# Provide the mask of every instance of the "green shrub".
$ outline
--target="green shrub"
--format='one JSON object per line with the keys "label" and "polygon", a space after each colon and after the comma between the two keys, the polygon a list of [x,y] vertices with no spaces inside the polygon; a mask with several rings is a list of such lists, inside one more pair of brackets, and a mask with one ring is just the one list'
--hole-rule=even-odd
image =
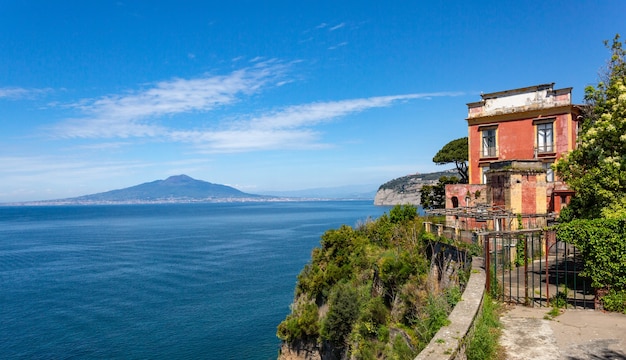
{"label": "green shrub", "polygon": [[366,304],[363,309],[362,315],[360,321],[370,323],[376,328],[381,325],[386,324],[389,313],[388,309],[384,303],[382,297],[373,297]]}
{"label": "green shrub", "polygon": [[626,314],[626,291],[620,291],[610,290],[609,293],[602,297],[603,306],[605,310],[615,312],[620,312]]}
{"label": "green shrub", "polygon": [[417,353],[411,349],[411,348],[406,342],[403,336],[399,335],[396,335],[393,340],[390,353],[386,354],[385,359],[402,360],[410,360],[416,357]]}
{"label": "green shrub", "polygon": [[438,295],[429,294],[421,315],[415,322],[415,330],[419,335],[420,343],[427,344],[438,331],[443,326],[449,325],[448,314],[451,308],[448,304],[445,295],[437,296]]}
{"label": "green shrub", "polygon": [[550,304],[554,307],[558,309],[565,308],[567,307],[567,301],[568,289],[564,285],[564,289],[562,290],[557,291],[557,294],[553,296],[550,300]]}
{"label": "green shrub", "polygon": [[581,251],[584,263],[582,275],[590,278],[595,289],[609,289],[626,290],[626,219],[606,219],[602,218],[590,220],[582,219],[574,220],[568,223],[556,225],[557,238],[563,241],[574,244]]}
{"label": "green shrub", "polygon": [[459,248],[464,249],[466,249],[471,256],[482,256],[484,255],[484,251],[483,247],[476,243],[471,243],[469,244],[462,242],[460,243],[459,244]]}
{"label": "green shrub", "polygon": [[420,238],[423,243],[432,243],[437,241],[437,236],[431,233],[423,232]]}
{"label": "green shrub", "polygon": [[318,309],[315,303],[306,303],[293,309],[292,313],[282,322],[279,325],[277,331],[277,335],[281,340],[290,341],[296,339],[313,339],[317,338],[319,334]]}
{"label": "green shrub", "polygon": [[387,214],[383,214],[383,215],[373,222],[366,223],[361,229],[364,234],[370,241],[372,243],[382,247],[387,247],[390,245],[394,226],[391,222]]}
{"label": "green shrub", "polygon": [[389,338],[390,332],[388,327],[384,325],[380,325],[377,332],[377,338],[379,342],[385,343],[389,341]]}
{"label": "green shrub", "polygon": [[356,289],[348,283],[342,283],[332,289],[329,296],[329,308],[328,313],[323,322],[321,332],[323,338],[331,342],[336,348],[341,348],[345,342],[346,337],[351,333],[353,324],[357,318],[359,313],[359,299]]}
{"label": "green shrub", "polygon": [[393,298],[400,288],[414,271],[413,264],[409,261],[409,257],[406,253],[396,254],[395,251],[389,251],[383,255],[380,261],[379,270],[379,276],[383,283],[388,299]]}
{"label": "green shrub", "polygon": [[454,286],[445,290],[445,294],[446,300],[451,310],[461,299],[462,297],[461,289],[458,286]]}
{"label": "green shrub", "polygon": [[417,208],[412,205],[396,205],[389,211],[389,216],[391,223],[397,224],[401,223],[405,223],[416,218],[417,216]]}

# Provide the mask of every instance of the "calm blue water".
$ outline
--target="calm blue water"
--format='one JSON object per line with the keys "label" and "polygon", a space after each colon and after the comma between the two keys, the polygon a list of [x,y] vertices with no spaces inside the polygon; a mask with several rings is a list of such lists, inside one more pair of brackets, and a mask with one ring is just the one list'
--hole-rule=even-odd
{"label": "calm blue water", "polygon": [[288,314],[297,274],[309,260],[312,248],[317,246],[324,231],[344,224],[353,225],[369,216],[378,217],[389,208],[372,206],[370,201],[321,202],[96,206],[20,207],[0,207],[0,358],[13,359],[276,359],[279,343],[275,336],[276,326]]}

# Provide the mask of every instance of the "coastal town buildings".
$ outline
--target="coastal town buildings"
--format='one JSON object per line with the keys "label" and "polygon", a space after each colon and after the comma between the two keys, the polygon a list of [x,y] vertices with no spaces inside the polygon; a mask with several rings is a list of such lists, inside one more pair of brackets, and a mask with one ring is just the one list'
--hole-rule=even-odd
{"label": "coastal town buildings", "polygon": [[[515,226],[543,226],[548,218],[557,214],[570,200],[573,193],[554,173],[552,166],[557,160],[576,147],[581,107],[572,103],[572,88],[554,89],[554,83],[550,83],[480,95],[482,100],[468,104],[468,154],[469,184],[446,185],[446,197],[447,223],[466,228],[511,228]],[[512,225],[509,218],[509,223],[485,220],[493,218],[496,213],[521,215],[527,224]]]}

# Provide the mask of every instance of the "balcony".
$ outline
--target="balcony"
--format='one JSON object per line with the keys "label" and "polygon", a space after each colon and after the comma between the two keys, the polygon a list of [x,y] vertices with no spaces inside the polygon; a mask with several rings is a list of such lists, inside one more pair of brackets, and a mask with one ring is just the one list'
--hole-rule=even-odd
{"label": "balcony", "polygon": [[543,144],[545,145],[540,145],[536,147],[535,147],[534,151],[535,155],[535,158],[543,156],[548,156],[555,155],[555,148],[554,144]]}
{"label": "balcony", "polygon": [[481,149],[480,156],[481,159],[490,158],[497,158],[498,156],[498,148],[494,146],[490,146],[488,147],[484,147]]}

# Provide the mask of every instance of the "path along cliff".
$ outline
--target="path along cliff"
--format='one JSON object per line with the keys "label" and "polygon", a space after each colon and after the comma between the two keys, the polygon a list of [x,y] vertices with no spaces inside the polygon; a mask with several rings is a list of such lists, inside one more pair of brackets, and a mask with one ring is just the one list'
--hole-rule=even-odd
{"label": "path along cliff", "polygon": [[501,318],[503,328],[500,344],[506,352],[506,359],[516,360],[521,359],[550,360],[617,359],[622,360],[626,359],[626,315],[617,313],[606,313],[601,311],[572,309],[563,311],[560,315],[553,318],[547,316],[549,308],[533,308],[521,306],[511,306]]}

